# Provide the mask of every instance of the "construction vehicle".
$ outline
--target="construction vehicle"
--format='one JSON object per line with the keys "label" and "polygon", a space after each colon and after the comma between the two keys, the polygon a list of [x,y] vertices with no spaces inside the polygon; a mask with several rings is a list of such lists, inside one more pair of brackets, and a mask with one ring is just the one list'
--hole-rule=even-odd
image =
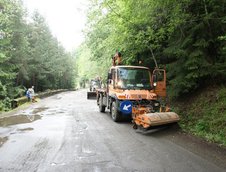
{"label": "construction vehicle", "polygon": [[91,99],[96,97],[96,90],[101,88],[101,82],[99,78],[95,79],[92,79],[90,82],[89,91],[87,93],[87,99]]}
{"label": "construction vehicle", "polygon": [[108,74],[107,83],[107,87],[104,89],[97,89],[96,92],[97,103],[100,112],[105,112],[106,109],[109,109],[113,121],[118,122],[125,117],[130,118],[132,117],[135,129],[139,127],[147,129],[156,126],[172,123],[179,121],[179,116],[175,113],[170,111],[168,104],[162,103],[162,99],[166,98],[166,73],[164,69],[154,69],[152,76],[149,68],[141,66],[128,66],[124,65],[116,64],[116,61],[121,62],[121,54],[116,54],[113,58],[113,62]]}

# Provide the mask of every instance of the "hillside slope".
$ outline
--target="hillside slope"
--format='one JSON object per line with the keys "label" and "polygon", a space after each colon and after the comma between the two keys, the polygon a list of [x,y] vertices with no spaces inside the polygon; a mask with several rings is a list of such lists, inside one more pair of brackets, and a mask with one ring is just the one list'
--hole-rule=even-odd
{"label": "hillside slope", "polygon": [[174,102],[174,110],[180,115],[181,119],[180,124],[181,128],[185,131],[206,139],[208,141],[217,143],[220,145],[226,146],[226,86],[214,86],[208,87],[200,91],[200,90],[193,94],[186,97],[181,98],[176,102]]}

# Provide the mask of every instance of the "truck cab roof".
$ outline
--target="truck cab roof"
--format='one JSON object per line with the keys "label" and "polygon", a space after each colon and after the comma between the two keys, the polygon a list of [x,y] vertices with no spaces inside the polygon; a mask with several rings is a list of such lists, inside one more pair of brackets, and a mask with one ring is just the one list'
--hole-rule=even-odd
{"label": "truck cab roof", "polygon": [[125,68],[131,68],[144,69],[151,70],[147,67],[141,66],[129,66],[123,65],[119,65],[117,66],[113,66],[109,69]]}

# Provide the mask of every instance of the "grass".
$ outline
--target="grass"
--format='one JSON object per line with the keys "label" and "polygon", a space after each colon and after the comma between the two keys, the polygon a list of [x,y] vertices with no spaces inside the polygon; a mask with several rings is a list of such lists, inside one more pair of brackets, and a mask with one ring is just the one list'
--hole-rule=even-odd
{"label": "grass", "polygon": [[208,141],[216,143],[220,145],[226,146],[226,86],[216,86],[214,87],[209,87],[189,97],[187,97],[180,101],[174,102],[174,107],[176,112],[180,115],[181,119],[180,124],[181,128],[185,131],[206,139]]}

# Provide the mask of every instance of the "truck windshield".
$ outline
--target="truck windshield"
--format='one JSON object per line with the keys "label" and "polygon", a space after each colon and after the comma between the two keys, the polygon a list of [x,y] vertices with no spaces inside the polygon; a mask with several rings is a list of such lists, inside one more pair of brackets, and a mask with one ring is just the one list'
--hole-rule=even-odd
{"label": "truck windshield", "polygon": [[138,90],[145,89],[151,89],[150,74],[149,70],[148,69],[138,68],[132,68],[120,67],[122,68],[118,68],[117,75],[118,81],[118,85],[117,83],[118,88],[127,89],[140,89]]}
{"label": "truck windshield", "polygon": [[101,86],[100,81],[94,80],[93,81],[92,79],[91,84],[93,87],[97,87],[100,88],[100,84]]}

